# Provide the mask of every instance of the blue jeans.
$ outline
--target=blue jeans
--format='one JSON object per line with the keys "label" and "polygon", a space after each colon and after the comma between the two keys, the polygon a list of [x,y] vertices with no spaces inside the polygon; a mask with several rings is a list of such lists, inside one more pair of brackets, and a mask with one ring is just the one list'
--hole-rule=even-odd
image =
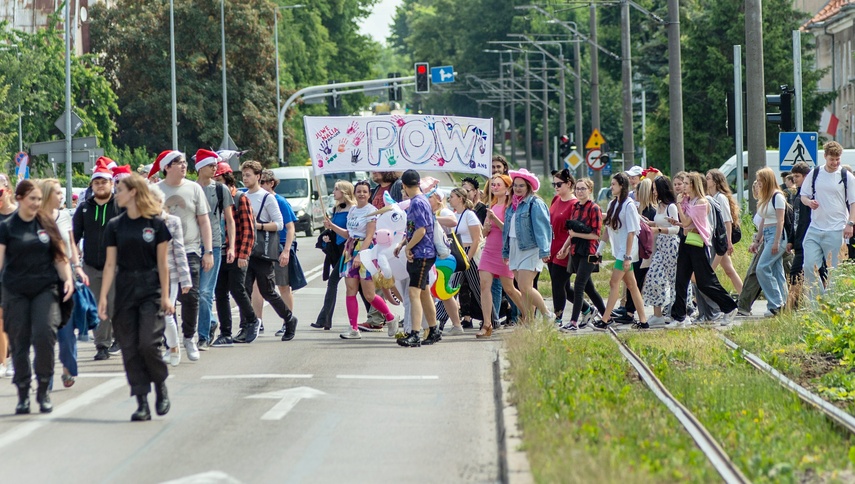
{"label": "blue jeans", "polygon": [[[757,263],[756,270],[756,276],[767,301],[767,309],[777,311],[782,308],[788,296],[788,287],[782,261],[786,245],[786,239],[783,235],[780,240],[775,241],[776,231],[776,226],[764,227],[763,234],[764,246]],[[778,246],[778,254],[772,254],[772,248]]]}
{"label": "blue jeans", "polygon": [[73,321],[69,321],[62,328],[57,331],[57,338],[59,345],[59,358],[64,368],[68,369],[71,376],[78,376],[77,353],[77,340],[74,333],[74,326]]}
{"label": "blue jeans", "polygon": [[222,250],[215,250],[213,256],[213,266],[208,272],[201,271],[199,282],[199,307],[198,328],[199,340],[203,339],[208,340],[212,319],[213,295],[216,284],[221,263],[222,254]]}
{"label": "blue jeans", "polygon": [[803,240],[804,266],[804,272],[805,284],[810,292],[810,296],[809,300],[815,301],[817,296],[825,292],[824,286],[817,281],[815,271],[821,264],[823,259],[826,259],[830,253],[832,257],[832,262],[830,268],[836,268],[838,261],[838,256],[840,249],[843,244],[843,231],[821,231],[813,227],[809,227]]}

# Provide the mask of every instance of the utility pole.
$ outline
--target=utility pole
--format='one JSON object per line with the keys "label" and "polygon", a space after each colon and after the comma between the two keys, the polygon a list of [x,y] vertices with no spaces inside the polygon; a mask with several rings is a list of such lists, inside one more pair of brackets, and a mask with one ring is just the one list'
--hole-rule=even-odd
{"label": "utility pole", "polygon": [[549,156],[550,152],[549,145],[549,117],[548,94],[548,85],[547,81],[548,77],[548,73],[546,59],[544,55],[542,64],[543,86],[543,154],[543,160],[544,176],[547,177],[551,174],[551,160]]}
{"label": "utility pole", "polygon": [[226,50],[224,12],[224,0],[221,0],[221,40],[222,62],[222,81],[223,125],[224,132],[223,137],[223,144],[221,149],[231,149],[230,142],[228,119],[227,98],[227,77],[226,54]]}
{"label": "utility pole", "polygon": [[[755,173],[765,166],[766,134],[765,125],[766,121],[765,112],[765,85],[763,65],[764,59],[763,45],[762,0],[745,0],[745,35],[747,47],[746,60],[747,121],[749,179]],[[752,197],[749,201],[749,207],[752,212],[756,209],[756,201]]]}
{"label": "utility pole", "polygon": [[510,140],[510,148],[511,164],[516,165],[516,145],[515,141],[516,135],[516,125],[515,100],[516,94],[514,68],[513,53],[509,53],[510,81]]}
{"label": "utility pole", "polygon": [[178,150],[177,117],[177,104],[176,81],[175,47],[174,14],[174,0],[170,0],[170,54],[171,76],[171,104],[172,126],[172,149],[176,151]]}
{"label": "utility pole", "polygon": [[793,42],[794,77],[795,101],[795,126],[797,132],[803,132],[803,110],[802,63],[800,30],[792,30]]}
{"label": "utility pole", "polygon": [[[597,41],[597,25],[596,8],[593,2],[589,7],[590,15],[590,28],[591,50],[590,58],[591,60],[591,91],[592,113],[592,129],[600,129],[600,113],[599,90],[598,59],[598,50],[595,46]],[[602,170],[595,170],[593,178],[595,189],[594,197],[596,197],[602,185]],[[584,139],[580,138],[577,142],[577,146],[584,152]]]}
{"label": "utility pole", "polygon": [[531,172],[532,166],[532,137],[531,114],[531,94],[530,87],[529,62],[528,55],[526,52],[525,57],[525,71],[524,88],[526,92],[525,105],[525,126],[526,138],[525,142],[526,154],[526,169]]}
{"label": "utility pole", "polygon": [[632,80],[631,56],[630,33],[630,23],[629,0],[621,0],[621,46],[622,68],[623,114],[623,158],[625,167],[634,165],[634,149]]}
{"label": "utility pole", "polygon": [[668,0],[669,19],[668,38],[669,62],[669,90],[670,128],[670,172],[672,176],[685,170],[683,123],[682,82],[681,59],[680,26],[680,19],[679,0]]}
{"label": "utility pole", "polygon": [[72,28],[70,13],[70,1],[66,0],[65,5],[65,23],[64,27],[65,31],[65,124],[66,146],[65,172],[66,182],[66,200],[69,205],[72,198],[72,138],[74,133],[72,131],[72,110],[71,87],[71,37],[70,33]]}
{"label": "utility pole", "polygon": [[505,89],[504,74],[504,67],[502,59],[502,54],[500,51],[499,56],[499,66],[500,102],[500,129],[501,155],[506,157],[505,134],[505,97],[504,93]]}
{"label": "utility pole", "polygon": [[[559,88],[561,92],[559,99],[559,136],[563,136],[567,134],[566,119],[566,88],[565,69],[559,69]],[[563,66],[565,61],[562,50],[562,52],[559,57],[561,65]],[[562,164],[560,159],[556,169],[562,169]]]}
{"label": "utility pole", "polygon": [[[582,116],[581,71],[581,42],[577,39],[574,43],[575,71],[576,75],[574,81],[574,112],[575,134],[574,139],[578,152],[584,153],[584,148],[582,139],[583,135]],[[585,165],[584,163],[577,168],[576,179],[585,176]],[[597,50],[595,47],[593,50]]]}
{"label": "utility pole", "polygon": [[641,96],[641,114],[642,118],[641,122],[642,150],[642,156],[641,167],[645,169],[647,168],[647,157],[646,134],[646,91],[642,89]]}

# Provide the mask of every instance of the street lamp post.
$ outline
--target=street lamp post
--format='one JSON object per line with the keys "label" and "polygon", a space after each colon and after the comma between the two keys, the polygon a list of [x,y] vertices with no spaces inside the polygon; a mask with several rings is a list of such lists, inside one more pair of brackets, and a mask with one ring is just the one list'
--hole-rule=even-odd
{"label": "street lamp post", "polygon": [[177,103],[176,80],[175,47],[174,20],[174,0],[170,0],[170,54],[171,76],[171,104],[172,126],[172,149],[176,151],[178,150],[177,118]]}
{"label": "street lamp post", "polygon": [[[281,107],[280,67],[279,50],[278,10],[282,9],[292,9],[306,7],[302,4],[297,4],[295,5],[274,7],[275,58],[275,64],[276,74],[275,79],[276,85],[277,117]],[[284,153],[283,144],[283,127],[281,123],[278,123],[278,135],[277,140],[279,144],[278,153]],[[284,165],[284,159],[278,159],[280,167]]]}
{"label": "street lamp post", "polygon": [[65,1],[65,23],[64,27],[65,33],[65,116],[66,154],[65,165],[66,187],[66,201],[72,200],[72,136],[71,85],[71,39],[70,32],[72,27],[70,23],[70,1]]}
{"label": "street lamp post", "polygon": [[221,0],[221,40],[222,62],[222,81],[223,125],[224,134],[221,149],[230,149],[230,140],[228,122],[227,93],[227,77],[226,54],[225,28],[224,15],[224,4],[225,0]]}

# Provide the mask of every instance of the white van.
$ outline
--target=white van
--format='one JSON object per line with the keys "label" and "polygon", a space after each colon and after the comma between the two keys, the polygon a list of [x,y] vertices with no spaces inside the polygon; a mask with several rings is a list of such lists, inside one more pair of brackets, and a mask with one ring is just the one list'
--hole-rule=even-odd
{"label": "white van", "polygon": [[297,217],[295,224],[296,233],[304,232],[306,236],[312,236],[314,229],[323,230],[324,208],[327,204],[327,190],[324,177],[314,177],[310,166],[291,166],[287,167],[272,168],[274,175],[279,181],[275,191],[289,202]]}
{"label": "white van", "polygon": [[[736,185],[736,155],[732,155],[720,168],[734,192]],[[778,150],[766,150],[766,166],[772,169],[779,183],[783,183],[780,174],[780,156]],[[855,149],[844,149],[841,158],[841,164],[850,166],[855,170]],[[818,160],[816,160],[820,165],[824,164],[824,150],[820,149],[817,156]],[[745,177],[745,191],[746,197],[753,178],[749,181],[748,176]],[[747,167],[748,153],[744,151],[744,166]],[[748,169],[744,168],[744,174]]]}

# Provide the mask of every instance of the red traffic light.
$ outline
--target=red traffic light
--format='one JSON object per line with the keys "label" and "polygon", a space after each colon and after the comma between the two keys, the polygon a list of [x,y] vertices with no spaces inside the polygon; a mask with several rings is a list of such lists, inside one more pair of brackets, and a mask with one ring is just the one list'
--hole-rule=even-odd
{"label": "red traffic light", "polygon": [[425,74],[427,71],[427,66],[423,64],[419,64],[418,66],[417,64],[417,73],[420,74]]}

